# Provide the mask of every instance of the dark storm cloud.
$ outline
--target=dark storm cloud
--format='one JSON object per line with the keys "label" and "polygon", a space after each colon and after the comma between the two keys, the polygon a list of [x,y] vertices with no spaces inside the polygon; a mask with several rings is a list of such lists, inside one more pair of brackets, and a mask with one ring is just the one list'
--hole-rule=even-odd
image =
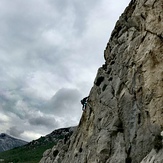
{"label": "dark storm cloud", "polygon": [[57,121],[52,117],[44,116],[41,116],[37,117],[29,118],[29,123],[32,125],[39,126],[43,126],[53,128],[57,128],[59,125]]}
{"label": "dark storm cloud", "polygon": [[7,132],[8,134],[13,136],[16,137],[20,137],[20,135],[25,131],[20,129],[19,129],[15,126],[13,126],[8,129],[10,130],[7,130]]}
{"label": "dark storm cloud", "polygon": [[81,97],[81,93],[76,89],[71,89],[63,88],[59,90],[51,99],[47,104],[46,106],[47,110],[48,111],[52,112],[54,115],[65,116],[73,115],[77,114],[80,102]]}

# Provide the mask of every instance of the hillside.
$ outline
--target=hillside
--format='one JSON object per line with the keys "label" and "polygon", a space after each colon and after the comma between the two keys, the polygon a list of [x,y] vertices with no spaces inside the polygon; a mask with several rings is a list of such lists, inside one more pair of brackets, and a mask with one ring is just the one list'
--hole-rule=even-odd
{"label": "hillside", "polygon": [[51,133],[45,136],[43,136],[36,140],[34,140],[23,146],[19,147],[0,153],[0,160],[4,160],[4,162],[9,163],[7,162],[22,163],[26,163],[24,162],[33,163],[38,163],[42,156],[42,153],[47,149],[51,148],[55,145],[56,145],[58,141],[64,139],[62,140],[68,139],[73,132],[75,128],[76,127],[71,127],[67,128],[63,128],[55,130]]}
{"label": "hillside", "polygon": [[163,139],[162,135],[163,127],[163,22],[163,0],[132,0],[117,22],[106,48],[104,52],[105,64],[99,68],[93,87],[90,92],[87,107],[83,114],[77,129],[72,136],[69,143],[65,144],[61,140],[58,145],[45,152],[40,162],[41,163],[115,163],[163,163]]}

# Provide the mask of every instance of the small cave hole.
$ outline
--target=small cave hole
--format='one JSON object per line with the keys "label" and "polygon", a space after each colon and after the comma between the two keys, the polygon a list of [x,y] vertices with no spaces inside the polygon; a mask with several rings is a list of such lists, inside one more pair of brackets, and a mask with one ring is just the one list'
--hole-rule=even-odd
{"label": "small cave hole", "polygon": [[160,135],[156,135],[154,141],[154,148],[156,151],[157,152],[163,147],[162,142],[162,136]]}
{"label": "small cave hole", "polygon": [[124,132],[123,125],[122,121],[120,121],[117,127],[118,127],[118,130],[116,131],[123,133]]}
{"label": "small cave hole", "polygon": [[113,59],[110,64],[113,65],[115,62]]}
{"label": "small cave hole", "polygon": [[132,161],[131,157],[127,157],[125,162],[127,163],[131,163]]}
{"label": "small cave hole", "polygon": [[144,15],[142,13],[141,16],[144,20],[146,19]]}
{"label": "small cave hole", "polygon": [[127,155],[125,162],[126,163],[132,163],[132,160],[130,156],[131,150],[131,145],[128,150]]}
{"label": "small cave hole", "polygon": [[133,61],[131,64],[132,67],[136,65],[135,64]]}
{"label": "small cave hole", "polygon": [[138,117],[138,124],[142,123],[141,122],[141,114],[139,112]]}
{"label": "small cave hole", "polygon": [[106,63],[102,65],[102,67],[106,72],[107,68],[107,64]]}
{"label": "small cave hole", "polygon": [[108,76],[111,72],[112,70],[110,67],[107,72]]}
{"label": "small cave hole", "polygon": [[139,93],[142,92],[142,87],[140,87],[137,92]]}
{"label": "small cave hole", "polygon": [[80,154],[83,150],[81,147],[79,150]]}
{"label": "small cave hole", "polygon": [[113,78],[111,77],[110,76],[109,81],[112,81]]}
{"label": "small cave hole", "polygon": [[149,113],[150,112],[146,111],[145,110],[147,117],[149,117]]}
{"label": "small cave hole", "polygon": [[102,77],[97,78],[97,80],[95,84],[97,85],[95,86],[101,86],[99,85],[103,82],[104,78],[105,77],[100,76]]}
{"label": "small cave hole", "polygon": [[105,90],[107,86],[105,83],[102,89],[102,91],[106,91]]}
{"label": "small cave hole", "polygon": [[59,151],[58,150],[54,150],[53,152],[53,156],[56,157],[58,155]]}
{"label": "small cave hole", "polygon": [[103,120],[101,119],[103,118],[98,118],[99,121]]}
{"label": "small cave hole", "polygon": [[162,42],[163,40],[163,36],[162,35],[158,35],[158,37],[159,37]]}
{"label": "small cave hole", "polygon": [[115,95],[115,91],[113,87],[112,88],[111,92],[114,97]]}

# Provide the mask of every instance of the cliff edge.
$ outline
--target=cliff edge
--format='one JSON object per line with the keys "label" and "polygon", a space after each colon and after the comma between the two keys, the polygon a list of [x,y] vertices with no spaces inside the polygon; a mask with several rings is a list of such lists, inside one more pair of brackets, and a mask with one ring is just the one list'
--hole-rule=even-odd
{"label": "cliff edge", "polygon": [[104,55],[106,62],[98,71],[93,88],[91,89],[87,107],[83,114],[77,129],[67,142],[61,142],[56,146],[49,153],[45,153],[43,158],[39,163],[155,163],[153,162],[163,163],[163,134],[161,134],[163,130],[163,0],[132,0],[117,22],[110,39],[104,52]]}

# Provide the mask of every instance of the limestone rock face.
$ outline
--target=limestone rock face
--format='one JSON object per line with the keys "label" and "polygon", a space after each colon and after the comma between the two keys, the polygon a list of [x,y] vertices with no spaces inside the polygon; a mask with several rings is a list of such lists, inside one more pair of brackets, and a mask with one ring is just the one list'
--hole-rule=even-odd
{"label": "limestone rock face", "polygon": [[104,55],[106,62],[98,71],[93,87],[90,92],[90,96],[88,102],[87,107],[83,114],[77,129],[71,137],[70,142],[63,146],[59,146],[58,154],[53,155],[51,162],[61,163],[155,163],[153,162],[163,163],[163,145],[162,141],[163,121],[163,0],[132,0],[128,7],[117,22],[110,39],[104,52]]}

